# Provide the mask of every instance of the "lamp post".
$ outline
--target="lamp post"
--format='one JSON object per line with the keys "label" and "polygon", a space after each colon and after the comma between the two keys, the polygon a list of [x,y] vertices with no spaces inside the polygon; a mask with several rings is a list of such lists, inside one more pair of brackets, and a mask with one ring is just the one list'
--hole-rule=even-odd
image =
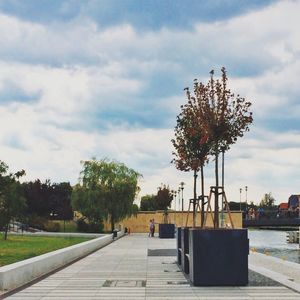
{"label": "lamp post", "polygon": [[177,192],[178,198],[178,209],[180,212],[180,189],[179,187]]}
{"label": "lamp post", "polygon": [[183,192],[185,183],[183,182],[181,182],[180,185],[181,195],[182,209],[182,227],[183,225],[183,218],[184,204],[183,199],[184,201],[183,196]]}
{"label": "lamp post", "polygon": [[247,209],[247,196],[248,186],[245,186],[245,190],[246,200],[246,211]]}
{"label": "lamp post", "polygon": [[174,223],[176,227],[176,201],[177,191],[173,191],[175,206],[175,210],[174,219]]}
{"label": "lamp post", "polygon": [[240,212],[241,210],[241,200],[242,188],[240,188]]}

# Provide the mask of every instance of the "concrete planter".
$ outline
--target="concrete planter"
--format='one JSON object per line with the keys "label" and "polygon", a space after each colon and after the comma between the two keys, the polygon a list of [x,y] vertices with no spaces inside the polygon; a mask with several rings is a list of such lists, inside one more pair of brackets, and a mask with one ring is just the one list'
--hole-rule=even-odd
{"label": "concrete planter", "polygon": [[181,227],[178,227],[177,230],[177,261],[178,265],[181,265],[181,253],[182,249],[181,248]]}
{"label": "concrete planter", "polygon": [[174,238],[175,236],[175,224],[159,224],[159,238]]}
{"label": "concrete planter", "polygon": [[248,265],[249,243],[247,229],[207,229],[191,228],[189,231],[189,253],[190,281],[196,286],[243,286],[248,284]]}
{"label": "concrete planter", "polygon": [[181,230],[181,267],[183,272],[187,274],[189,274],[189,257],[188,259],[189,253],[189,231],[190,227],[182,227]]}

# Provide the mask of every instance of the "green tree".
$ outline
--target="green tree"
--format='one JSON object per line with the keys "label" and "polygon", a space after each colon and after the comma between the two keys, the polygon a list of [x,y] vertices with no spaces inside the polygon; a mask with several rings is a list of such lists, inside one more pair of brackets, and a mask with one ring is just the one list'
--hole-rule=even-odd
{"label": "green tree", "polygon": [[72,195],[72,205],[74,209],[79,211],[90,220],[109,219],[111,223],[111,229],[113,230],[115,226],[115,222],[122,220],[124,217],[132,215],[135,212],[136,208],[133,203],[136,195],[139,190],[138,184],[138,180],[141,175],[123,164],[118,162],[105,159],[98,161],[95,159],[82,162],[83,168],[81,175],[80,183],[74,188]]}
{"label": "green tree", "polygon": [[275,203],[275,199],[272,195],[270,191],[269,193],[265,193],[259,204],[260,207],[269,208],[273,208]]}
{"label": "green tree", "polygon": [[24,197],[26,198],[27,212],[26,212],[28,216],[32,216],[36,215],[47,219],[51,216],[56,219],[69,220],[73,218],[73,213],[71,205],[71,198],[72,188],[69,182],[53,183],[49,180],[42,182],[38,179],[33,182],[25,182],[22,184],[24,192]]}
{"label": "green tree", "polygon": [[156,210],[166,210],[171,207],[171,203],[173,199],[173,195],[171,191],[168,186],[164,185],[162,185],[162,186],[158,188],[158,191],[156,197],[155,195]]}
{"label": "green tree", "polygon": [[157,210],[156,206],[155,195],[146,195],[141,197],[140,210],[143,211],[153,211]]}
{"label": "green tree", "polygon": [[32,181],[23,183],[23,189],[27,207],[26,210],[26,214],[30,220],[34,216],[49,218],[49,216],[51,211],[50,206],[50,193],[51,185],[50,180],[47,180],[43,183],[38,179],[33,182]]}
{"label": "green tree", "polygon": [[14,219],[21,216],[23,214],[25,207],[25,200],[22,194],[22,187],[18,180],[22,176],[26,174],[24,170],[14,173],[8,173],[8,166],[2,161],[0,161],[0,229],[2,228],[4,231],[4,238],[6,241],[10,222]]}
{"label": "green tree", "polygon": [[158,191],[156,195],[153,194],[149,195],[142,196],[141,200],[140,209],[140,210],[145,211],[151,211],[162,210],[166,211],[170,206],[171,208],[171,203],[173,199],[173,195],[172,191],[170,191],[169,187],[165,185],[160,185],[162,186],[158,188]]}
{"label": "green tree", "polygon": [[171,206],[171,203],[173,199],[173,194],[167,185],[162,185],[162,186],[158,188],[158,191],[156,196],[155,197],[156,206],[157,210],[164,210],[164,223],[168,223],[168,208],[172,207]]}
{"label": "green tree", "polygon": [[[73,188],[71,199],[73,209],[79,211],[83,216],[82,220],[79,220],[78,225],[83,224],[82,228],[79,228],[80,230],[85,228],[86,231],[91,231],[98,232],[102,230],[103,226],[103,221],[106,215],[104,203],[105,201],[105,194],[103,190],[97,185],[93,186],[88,186],[81,184],[76,184]],[[85,223],[88,221],[89,225]]]}
{"label": "green tree", "polygon": [[[229,208],[230,210],[235,211],[239,211],[241,209],[242,211],[246,211],[247,205],[246,207],[246,202],[240,202],[242,203],[238,202],[230,201],[229,203],[228,201]],[[251,206],[249,205],[248,205],[249,207]]]}

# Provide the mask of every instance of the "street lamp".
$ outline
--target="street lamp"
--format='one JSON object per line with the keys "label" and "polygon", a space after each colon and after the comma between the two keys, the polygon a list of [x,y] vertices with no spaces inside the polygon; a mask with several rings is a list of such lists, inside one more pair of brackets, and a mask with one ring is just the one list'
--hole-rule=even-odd
{"label": "street lamp", "polygon": [[173,190],[174,200],[175,204],[175,208],[174,221],[176,227],[176,201],[177,191],[175,191]]}
{"label": "street lamp", "polygon": [[180,212],[180,189],[179,187],[177,192],[178,196],[178,209]]}
{"label": "street lamp", "polygon": [[240,188],[240,212],[241,210],[241,198],[242,188]]}
{"label": "street lamp", "polygon": [[183,225],[183,218],[184,204],[183,199],[184,201],[183,196],[183,192],[185,183],[183,182],[181,182],[180,185],[181,194],[182,208],[182,227]]}
{"label": "street lamp", "polygon": [[175,190],[171,191],[173,192],[174,200],[175,208],[175,212],[176,210],[176,203],[177,191],[173,191]]}
{"label": "street lamp", "polygon": [[247,196],[248,186],[245,186],[245,190],[246,200],[246,210],[247,208]]}

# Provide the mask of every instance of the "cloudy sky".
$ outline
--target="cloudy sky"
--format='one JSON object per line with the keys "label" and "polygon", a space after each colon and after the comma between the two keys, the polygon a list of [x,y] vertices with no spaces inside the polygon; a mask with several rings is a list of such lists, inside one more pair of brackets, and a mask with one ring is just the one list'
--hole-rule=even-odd
{"label": "cloudy sky", "polygon": [[[12,170],[25,169],[27,174],[25,180],[50,179],[54,182],[69,181],[76,184],[81,168],[80,161],[93,157],[102,158],[107,157],[122,162],[143,174],[141,195],[154,192],[161,183],[169,184],[171,188],[177,189],[180,181],[187,183],[184,192],[186,199],[192,196],[192,174],[179,172],[170,164],[172,148],[171,140],[180,106],[186,101],[183,89],[192,85],[194,77],[206,82],[210,69],[215,69],[218,77],[221,66],[227,67],[230,88],[253,102],[254,122],[250,131],[226,155],[226,190],[229,201],[240,201],[239,189],[243,187],[242,200],[245,200],[244,186],[248,185],[248,199],[258,203],[264,193],[272,192],[278,203],[287,200],[290,194],[300,193],[300,127],[299,123],[300,107],[300,1],[221,0],[217,1],[187,0],[154,0],[150,1],[126,0],[65,0],[0,0],[0,159],[6,162]],[[207,178],[207,190],[213,183],[213,168],[210,164],[205,170]]]}

